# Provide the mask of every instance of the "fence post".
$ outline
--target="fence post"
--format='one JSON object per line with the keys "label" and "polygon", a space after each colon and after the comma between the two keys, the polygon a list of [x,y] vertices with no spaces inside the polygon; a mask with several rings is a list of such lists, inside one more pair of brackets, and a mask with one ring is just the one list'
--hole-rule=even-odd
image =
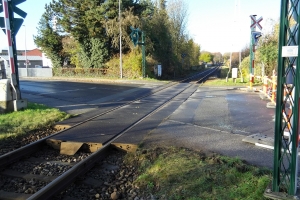
{"label": "fence post", "polygon": [[276,89],[276,81],[275,70],[273,70],[272,81],[272,101],[275,102],[275,97],[276,93],[275,95]]}
{"label": "fence post", "polygon": [[263,78],[263,90],[264,94],[267,94],[268,84],[268,78],[269,77],[265,76]]}

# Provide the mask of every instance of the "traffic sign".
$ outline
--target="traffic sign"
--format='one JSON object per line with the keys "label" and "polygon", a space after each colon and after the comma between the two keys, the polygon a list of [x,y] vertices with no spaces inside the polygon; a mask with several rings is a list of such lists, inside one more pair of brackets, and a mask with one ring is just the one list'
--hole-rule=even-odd
{"label": "traffic sign", "polygon": [[261,27],[260,23],[263,19],[261,16],[257,21],[256,19],[256,15],[250,15],[251,20],[252,18],[252,23],[250,27],[251,28],[255,28],[257,26],[261,31],[262,29],[262,25]]}
{"label": "traffic sign", "polygon": [[[15,6],[22,3],[26,1],[27,0],[11,0],[12,6],[12,8],[13,12],[14,12],[23,18],[25,18],[27,15],[27,13]],[[3,4],[1,0],[0,5],[0,13],[3,12]]]}
{"label": "traffic sign", "polygon": [[26,1],[27,0],[12,0],[12,8],[13,12],[14,12],[23,18],[25,18],[27,15],[27,13],[15,6],[22,3]]}
{"label": "traffic sign", "polygon": [[130,27],[132,31],[130,35],[131,38],[134,44],[135,47],[138,43],[139,37],[139,31],[141,30],[137,29],[139,28],[135,29],[132,27]]}
{"label": "traffic sign", "polygon": [[258,39],[262,36],[261,32],[253,31],[252,34],[253,39],[254,43],[254,45],[257,45],[258,41]]}
{"label": "traffic sign", "polygon": [[[13,22],[14,26],[15,36],[18,32],[18,31],[22,25],[24,20],[20,18],[14,18]],[[3,31],[6,35],[6,33],[5,26],[4,17],[0,17],[0,27]]]}
{"label": "traffic sign", "polygon": [[[17,7],[16,5],[20,4],[26,1],[27,0],[11,0],[10,2],[11,6],[6,7],[9,9],[9,7],[12,8],[12,11],[23,18],[25,18],[27,15],[27,13]],[[14,34],[16,35],[18,31],[22,25],[24,20],[19,18],[12,18],[14,19],[9,19],[12,21],[13,25]],[[4,17],[0,17],[0,26],[6,35],[5,24],[5,19]],[[0,3],[0,13],[4,11],[3,7],[4,7],[2,0]]]}

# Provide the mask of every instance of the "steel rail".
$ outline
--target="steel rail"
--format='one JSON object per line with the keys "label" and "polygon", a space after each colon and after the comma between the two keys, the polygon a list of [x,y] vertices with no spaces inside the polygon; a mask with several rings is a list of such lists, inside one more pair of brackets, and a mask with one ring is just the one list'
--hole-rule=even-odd
{"label": "steel rail", "polygon": [[198,83],[202,83],[200,82],[204,83],[205,80],[213,73],[217,70],[219,69],[219,67],[215,67],[217,68],[213,68],[211,71],[210,70],[208,74],[207,74],[198,81],[196,82]]}

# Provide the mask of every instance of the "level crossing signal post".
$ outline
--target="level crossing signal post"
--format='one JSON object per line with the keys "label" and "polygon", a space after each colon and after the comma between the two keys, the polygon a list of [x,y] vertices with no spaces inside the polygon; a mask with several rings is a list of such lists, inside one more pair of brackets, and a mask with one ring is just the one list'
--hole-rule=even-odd
{"label": "level crossing signal post", "polygon": [[[6,36],[7,40],[8,53],[9,57],[9,62],[11,74],[10,81],[8,81],[4,84],[10,84],[13,89],[13,95],[15,99],[9,99],[4,96],[12,96],[5,94],[0,94],[2,100],[6,101],[5,103],[6,107],[1,109],[0,110],[4,110],[4,112],[15,110],[13,111],[17,111],[23,109],[27,107],[27,100],[21,98],[21,94],[19,84],[18,68],[18,64],[16,46],[16,42],[15,37],[17,33],[23,22],[23,18],[26,18],[27,13],[18,8],[17,5],[26,1],[27,0],[0,0],[0,13],[4,12],[4,17],[0,17],[0,27],[4,32]],[[22,18],[14,18],[14,13],[15,13],[22,17]],[[6,89],[5,93],[9,93],[11,91]],[[9,105],[12,103],[12,106]]]}
{"label": "level crossing signal post", "polygon": [[298,193],[297,189],[298,179],[298,153],[300,124],[299,117],[299,105],[300,101],[299,97],[300,83],[300,59],[297,59],[300,53],[298,46],[300,43],[299,31],[300,11],[300,1],[292,0],[281,0],[280,28],[279,35],[278,61],[277,80],[276,109],[274,144],[274,157],[273,172],[272,187],[266,190],[263,196],[274,199],[297,199]]}
{"label": "level crossing signal post", "polygon": [[254,74],[255,56],[255,52],[256,46],[258,42],[258,40],[261,36],[261,32],[256,31],[256,27],[258,27],[261,31],[262,27],[260,24],[260,22],[264,19],[261,17],[258,19],[256,19],[256,15],[250,15],[251,20],[251,24],[250,29],[251,27],[250,47],[250,62],[249,69],[250,75],[249,79],[250,85],[250,89],[252,89],[254,82]]}
{"label": "level crossing signal post", "polygon": [[[133,43],[134,43],[134,46],[138,45],[142,45],[142,75],[144,79],[146,76],[146,64],[145,47],[145,34],[143,30],[142,32],[139,28],[133,29],[135,28],[131,27],[130,28],[132,31],[130,35],[131,38]],[[140,32],[142,37],[142,42],[139,42],[139,36]]]}

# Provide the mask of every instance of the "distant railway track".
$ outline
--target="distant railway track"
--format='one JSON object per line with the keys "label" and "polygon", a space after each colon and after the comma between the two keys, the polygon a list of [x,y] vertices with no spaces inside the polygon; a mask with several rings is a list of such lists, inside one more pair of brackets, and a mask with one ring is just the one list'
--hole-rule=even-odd
{"label": "distant railway track", "polygon": [[[186,79],[171,83],[157,89],[153,92],[138,98],[133,101],[98,114],[61,131],[8,153],[0,156],[0,169],[3,170],[0,176],[2,181],[18,182],[19,189],[10,188],[8,192],[4,182],[3,186],[0,183],[0,199],[33,199],[51,199],[65,189],[79,177],[84,175],[93,168],[95,164],[103,162],[110,153],[113,146],[114,141],[150,116],[157,112],[181,94],[186,99],[197,90],[198,84],[203,82],[215,73],[218,67],[216,67],[195,75]],[[122,126],[111,135],[99,146],[92,144],[86,144],[88,152],[81,151],[83,146],[77,151],[79,148],[75,150],[76,154],[67,156],[59,153],[61,150],[55,150],[45,145],[48,142],[54,137],[77,128],[83,127],[87,124],[97,120],[102,121],[101,117],[108,116],[118,116],[122,113],[133,113]],[[60,146],[63,141],[58,140],[55,145]],[[111,126],[115,126],[115,121],[111,121]],[[128,150],[123,145],[122,150]],[[139,109],[139,105],[146,109]],[[33,188],[29,185],[35,183]],[[153,99],[156,99],[155,104],[153,104]],[[20,166],[26,166],[25,170]]]}

